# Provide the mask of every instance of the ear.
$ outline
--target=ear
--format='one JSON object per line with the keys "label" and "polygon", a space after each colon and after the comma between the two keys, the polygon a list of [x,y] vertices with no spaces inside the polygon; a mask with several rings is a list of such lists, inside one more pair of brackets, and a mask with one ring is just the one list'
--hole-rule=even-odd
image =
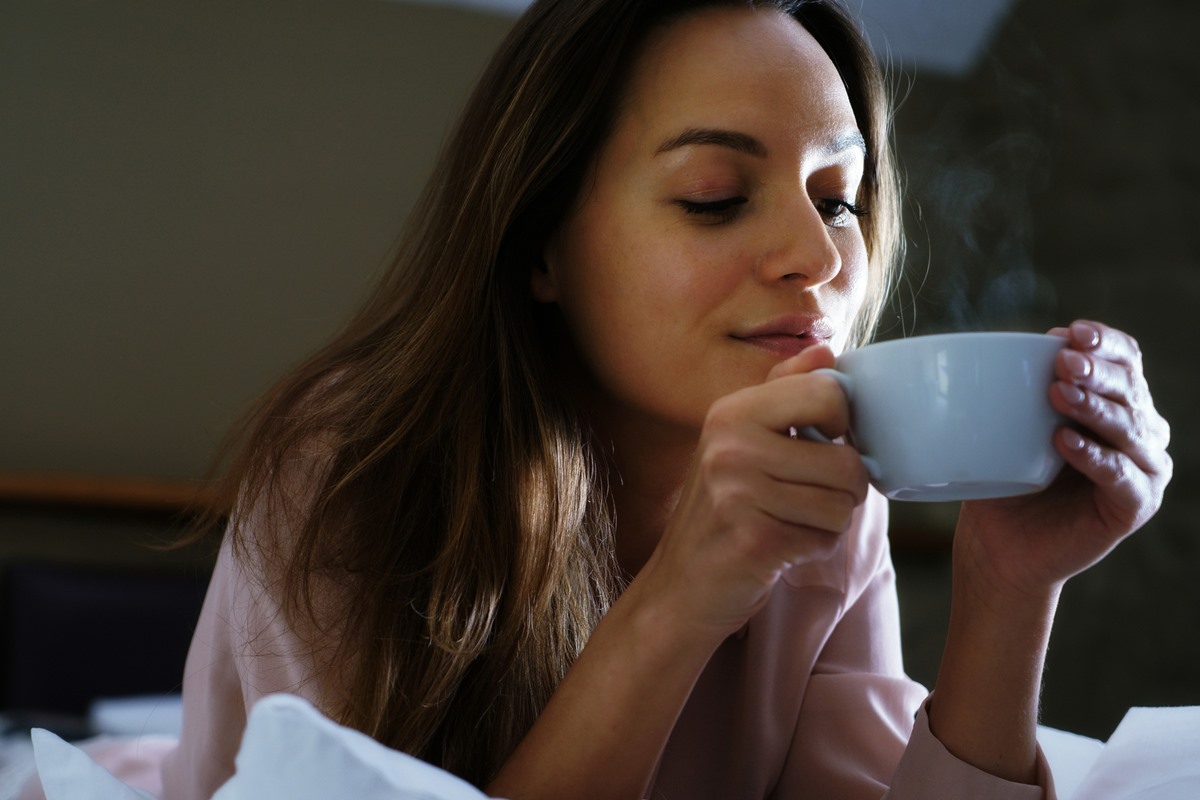
{"label": "ear", "polygon": [[557,235],[551,237],[543,249],[541,261],[531,268],[530,285],[531,295],[536,302],[549,304],[558,302],[557,269],[560,259],[560,249]]}

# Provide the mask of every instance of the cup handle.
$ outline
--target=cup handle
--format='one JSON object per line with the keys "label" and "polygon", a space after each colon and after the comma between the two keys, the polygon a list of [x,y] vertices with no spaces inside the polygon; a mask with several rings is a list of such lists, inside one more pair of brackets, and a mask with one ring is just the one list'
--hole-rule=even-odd
{"label": "cup handle", "polygon": [[[848,400],[852,403],[854,394],[853,385],[853,380],[849,375],[831,368],[818,368],[811,373],[827,375],[835,379],[847,396]],[[799,436],[809,440],[824,443],[833,443],[830,439],[825,436],[813,426],[805,426],[804,428],[792,429]],[[879,481],[882,477],[882,471],[880,465],[874,458],[860,453],[861,458],[873,481]]]}

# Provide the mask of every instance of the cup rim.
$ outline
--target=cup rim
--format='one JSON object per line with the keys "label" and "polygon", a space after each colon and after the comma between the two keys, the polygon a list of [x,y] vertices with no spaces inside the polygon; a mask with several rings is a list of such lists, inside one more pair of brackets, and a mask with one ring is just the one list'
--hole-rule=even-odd
{"label": "cup rim", "polygon": [[941,340],[952,339],[959,342],[968,339],[1009,340],[1035,340],[1048,341],[1052,340],[1065,345],[1068,340],[1064,337],[1046,333],[1010,331],[963,331],[919,335],[880,341],[873,341],[850,350],[845,351],[844,355],[870,348],[887,348],[916,343],[926,343],[935,344]]}

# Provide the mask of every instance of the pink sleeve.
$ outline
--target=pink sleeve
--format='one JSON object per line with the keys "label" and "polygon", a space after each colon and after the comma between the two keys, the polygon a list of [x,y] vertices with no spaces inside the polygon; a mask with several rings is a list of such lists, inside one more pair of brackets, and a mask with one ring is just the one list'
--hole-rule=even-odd
{"label": "pink sleeve", "polygon": [[1052,781],[1039,752],[1039,787],[1008,782],[973,767],[952,756],[930,732],[924,709],[927,691],[904,674],[900,642],[900,620],[894,573],[886,533],[886,503],[874,493],[865,510],[863,536],[847,555],[846,609],[822,649],[809,680],[787,763],[773,796],[777,798],[834,797],[849,800],[927,800],[931,798],[969,798],[979,800],[1054,800]]}
{"label": "pink sleeve", "polygon": [[993,776],[969,765],[950,754],[930,730],[924,703],[917,715],[911,740],[892,780],[892,787],[887,797],[891,800],[906,800],[910,798],[957,797],[987,800],[1055,800],[1055,792],[1051,773],[1039,746],[1037,772],[1038,785],[1013,783]]}

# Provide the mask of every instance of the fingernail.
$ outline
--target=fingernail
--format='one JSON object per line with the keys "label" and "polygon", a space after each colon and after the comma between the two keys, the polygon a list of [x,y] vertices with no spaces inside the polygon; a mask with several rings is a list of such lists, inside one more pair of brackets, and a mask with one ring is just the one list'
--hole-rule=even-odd
{"label": "fingernail", "polygon": [[1072,405],[1080,405],[1086,400],[1086,395],[1084,391],[1075,385],[1069,384],[1060,384],[1060,391],[1065,401]]}
{"label": "fingernail", "polygon": [[1094,326],[1088,323],[1076,322],[1071,325],[1071,330],[1074,337],[1081,345],[1088,349],[1096,348],[1099,345],[1101,336],[1099,330]]}
{"label": "fingernail", "polygon": [[1064,435],[1064,442],[1068,449],[1075,451],[1080,451],[1084,449],[1086,443],[1082,436],[1073,430],[1067,430]]}
{"label": "fingernail", "polygon": [[1063,355],[1065,363],[1070,374],[1077,379],[1082,379],[1088,377],[1092,371],[1092,365],[1090,359],[1078,351],[1070,350],[1064,350]]}

